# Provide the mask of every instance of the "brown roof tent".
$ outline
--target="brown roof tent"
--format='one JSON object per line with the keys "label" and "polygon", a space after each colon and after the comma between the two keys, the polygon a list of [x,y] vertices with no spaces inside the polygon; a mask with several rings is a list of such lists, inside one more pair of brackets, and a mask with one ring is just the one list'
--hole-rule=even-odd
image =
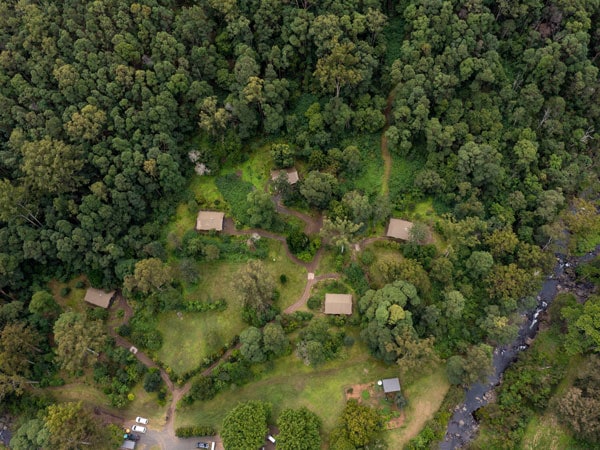
{"label": "brown roof tent", "polygon": [[279,170],[275,170],[271,171],[271,179],[274,181],[279,177],[280,173],[285,172],[287,175],[287,180],[290,185],[292,185],[298,182],[299,180],[299,176],[297,171],[294,167],[289,169]]}
{"label": "brown roof tent", "polygon": [[325,300],[325,314],[339,314],[352,315],[352,294],[335,294],[327,293]]}
{"label": "brown roof tent", "polygon": [[410,230],[414,223],[407,221],[399,219],[390,219],[386,235],[388,237],[399,239],[407,241],[410,237]]}
{"label": "brown roof tent", "polygon": [[399,379],[397,378],[392,378],[388,379],[383,379],[382,381],[384,392],[384,393],[388,393],[399,392],[401,391]]}
{"label": "brown roof tent", "polygon": [[115,291],[106,292],[102,290],[94,288],[88,288],[84,297],[84,301],[90,304],[104,308],[108,308],[112,300],[115,295]]}
{"label": "brown roof tent", "polygon": [[196,230],[200,231],[204,231],[213,230],[222,231],[223,227],[224,213],[216,211],[199,211],[197,218],[196,225]]}

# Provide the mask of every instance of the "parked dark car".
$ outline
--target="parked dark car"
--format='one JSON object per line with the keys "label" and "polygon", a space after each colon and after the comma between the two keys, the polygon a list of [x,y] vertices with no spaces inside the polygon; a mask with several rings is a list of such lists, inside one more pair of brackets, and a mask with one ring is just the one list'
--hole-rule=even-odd
{"label": "parked dark car", "polygon": [[124,435],[124,438],[131,441],[138,441],[140,438],[140,436],[132,433],[128,433]]}
{"label": "parked dark car", "polygon": [[210,447],[211,446],[207,443],[203,442],[198,442],[196,448],[209,449]]}

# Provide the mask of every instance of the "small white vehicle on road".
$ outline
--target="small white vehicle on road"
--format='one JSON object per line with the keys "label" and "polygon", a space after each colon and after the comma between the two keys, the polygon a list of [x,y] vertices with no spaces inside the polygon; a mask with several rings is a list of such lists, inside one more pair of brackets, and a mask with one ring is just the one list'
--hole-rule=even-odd
{"label": "small white vehicle on road", "polygon": [[146,418],[140,417],[136,417],[136,420],[134,420],[138,423],[143,424],[145,425],[148,424],[149,420]]}

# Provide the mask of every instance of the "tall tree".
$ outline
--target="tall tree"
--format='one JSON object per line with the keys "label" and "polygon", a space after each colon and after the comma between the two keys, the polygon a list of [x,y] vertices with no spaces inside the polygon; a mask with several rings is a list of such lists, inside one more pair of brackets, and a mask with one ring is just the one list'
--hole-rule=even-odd
{"label": "tall tree", "polygon": [[335,90],[335,98],[339,97],[341,89],[346,86],[352,86],[358,84],[362,79],[362,74],[357,68],[360,59],[355,55],[355,44],[351,42],[339,43],[335,38],[330,45],[332,51],[318,60],[314,74],[324,90],[328,91]]}
{"label": "tall tree", "polygon": [[269,403],[260,401],[248,401],[239,404],[227,413],[223,419],[221,436],[225,450],[245,450],[258,448],[264,443],[265,437],[268,431],[267,424],[271,411],[271,406]]}
{"label": "tall tree", "polygon": [[34,359],[41,351],[38,346],[42,339],[40,335],[33,329],[22,323],[13,323],[5,326],[0,335],[0,370],[8,374],[15,375],[29,376],[31,372],[31,367],[35,364]]}
{"label": "tall tree", "polygon": [[49,433],[49,442],[52,447],[61,450],[79,450],[83,448],[105,448],[105,441],[100,423],[92,417],[91,413],[87,409],[83,407],[81,402],[70,402],[50,405],[47,410],[44,420],[45,427]]}
{"label": "tall tree", "polygon": [[277,423],[279,430],[279,435],[277,435],[277,449],[290,450],[317,449],[321,447],[321,438],[319,433],[321,426],[321,420],[316,414],[304,407],[297,409],[287,409],[281,412],[278,418]]}
{"label": "tall tree", "polygon": [[162,290],[164,286],[172,282],[173,276],[171,268],[165,264],[158,258],[150,258],[138,261],[135,265],[134,273],[125,277],[124,286],[127,290],[132,291],[136,289],[145,294]]}
{"label": "tall tree", "polygon": [[90,359],[92,355],[97,356],[106,338],[101,321],[88,319],[76,312],[64,312],[57,320],[54,326],[54,336],[57,346],[57,358],[60,365],[68,371],[73,372],[82,369],[90,363]]}

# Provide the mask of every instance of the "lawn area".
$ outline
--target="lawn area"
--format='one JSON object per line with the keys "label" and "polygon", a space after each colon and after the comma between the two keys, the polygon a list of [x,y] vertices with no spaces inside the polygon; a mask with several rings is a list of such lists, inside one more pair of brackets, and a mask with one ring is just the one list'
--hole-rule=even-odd
{"label": "lawn area", "polygon": [[[315,369],[306,366],[292,354],[276,361],[272,371],[259,374],[256,381],[248,385],[240,387],[233,386],[210,401],[198,402],[189,407],[184,407],[178,410],[176,427],[195,424],[220,426],[226,412],[241,401],[252,400],[263,400],[273,403],[273,422],[283,409],[305,406],[319,415],[323,421],[323,434],[327,436],[337,422],[345,403],[344,390],[355,384],[373,382],[382,378],[398,376],[397,369],[393,366],[388,366],[370,357],[365,346],[358,342],[349,350],[344,350],[343,357]],[[433,374],[422,378],[410,385],[403,387],[409,402],[407,410],[407,421],[402,428],[384,432],[393,445],[389,448],[399,448],[415,436],[438,409],[449,387],[443,367],[441,365]]]}
{"label": "lawn area", "polygon": [[387,432],[390,448],[398,449],[402,448],[413,438],[419,433],[427,421],[431,419],[438,410],[450,386],[445,373],[444,365],[440,365],[432,374],[420,378],[412,384],[408,385],[404,388],[404,393],[409,402],[406,411],[406,420],[402,427]]}
{"label": "lawn area", "polygon": [[246,161],[233,167],[226,167],[221,171],[221,175],[241,172],[241,176],[242,180],[251,183],[256,189],[263,190],[266,184],[270,179],[270,170],[273,169],[273,161],[270,152],[272,142],[267,142],[252,149],[252,153]]}
{"label": "lawn area", "polygon": [[353,187],[351,188],[361,191],[366,194],[371,195],[377,195],[381,192],[381,188],[384,171],[384,167],[383,160],[381,156],[380,141],[380,134],[363,136],[359,141],[348,145],[355,145],[360,149],[362,158],[362,165],[361,170],[357,177],[348,181]]}
{"label": "lawn area", "polygon": [[[158,352],[158,358],[179,374],[197,367],[203,358],[214,352],[227,343],[247,326],[241,319],[241,305],[237,300],[233,285],[239,271],[245,264],[244,262],[215,261],[198,264],[201,278],[199,283],[184,292],[185,299],[202,301],[226,299],[229,307],[223,312],[214,311],[201,313],[183,313],[180,319],[174,311],[160,314],[158,329],[163,335],[164,341],[162,348]],[[283,310],[294,302],[302,295],[307,277],[307,271],[289,259],[282,243],[270,239],[268,256],[264,261],[265,265],[273,278],[280,295],[277,305]],[[288,281],[282,285],[279,277],[284,273]]]}
{"label": "lawn area", "polygon": [[245,386],[239,387],[232,386],[230,390],[221,393],[211,401],[197,402],[190,407],[181,408],[176,415],[176,426],[197,424],[206,425],[215,425],[219,427],[225,414],[240,401],[253,400],[264,400],[272,403],[274,420],[283,409],[305,406],[315,412],[322,418],[324,433],[328,434],[335,425],[344,406],[344,389],[356,383],[365,383],[385,377],[397,376],[397,371],[394,366],[389,367],[370,357],[365,347],[357,343],[349,350],[343,350],[343,357],[315,369],[306,366],[294,355],[287,356],[276,361],[273,370],[258,376],[256,381]]}
{"label": "lawn area", "polygon": [[[87,285],[85,276],[81,275],[65,283],[60,282],[57,280],[53,280],[48,283],[48,286],[54,298],[64,311],[68,311],[85,312],[85,304],[83,300],[84,299],[87,287],[81,288],[75,288],[76,284],[80,281],[83,281]],[[70,292],[65,296],[61,296],[61,290],[64,288],[69,288]]]}
{"label": "lawn area", "polygon": [[[409,193],[412,189],[414,184],[414,178],[416,173],[423,168],[424,162],[414,159],[409,159],[401,158],[394,154],[392,161],[391,175],[389,182],[389,193],[391,199],[402,199],[405,193]],[[401,205],[404,202],[400,201]],[[409,205],[402,205],[405,207]]]}
{"label": "lawn area", "polygon": [[98,407],[115,416],[123,418],[126,421],[133,420],[138,416],[142,416],[150,419],[150,428],[160,428],[165,424],[165,416],[170,399],[168,395],[165,406],[160,406],[157,401],[157,397],[156,393],[147,393],[143,388],[141,382],[136,385],[132,391],[136,398],[124,409],[117,409],[110,406],[108,399],[102,392],[95,387],[82,381],[68,384],[58,387],[47,388],[47,390],[58,402],[73,402],[82,401],[84,405],[90,408]]}

